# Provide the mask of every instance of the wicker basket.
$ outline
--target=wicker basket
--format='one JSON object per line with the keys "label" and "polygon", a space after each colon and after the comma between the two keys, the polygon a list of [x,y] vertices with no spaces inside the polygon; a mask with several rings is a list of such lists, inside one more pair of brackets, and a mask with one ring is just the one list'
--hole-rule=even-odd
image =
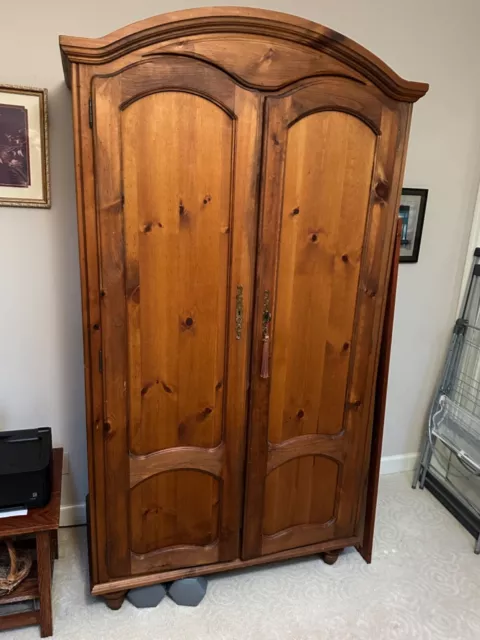
{"label": "wicker basket", "polygon": [[15,548],[11,540],[6,539],[2,541],[6,545],[6,549],[0,549],[0,596],[4,596],[12,592],[28,575],[31,569],[32,563],[32,558],[30,553],[26,550],[18,551]]}

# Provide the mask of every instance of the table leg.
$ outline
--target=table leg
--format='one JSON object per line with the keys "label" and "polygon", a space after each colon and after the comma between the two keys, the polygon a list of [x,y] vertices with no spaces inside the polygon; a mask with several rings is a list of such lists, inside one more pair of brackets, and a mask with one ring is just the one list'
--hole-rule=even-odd
{"label": "table leg", "polygon": [[36,533],[37,562],[40,602],[40,625],[41,637],[48,637],[53,635],[51,593],[52,573],[51,538],[49,530]]}
{"label": "table leg", "polygon": [[52,543],[54,558],[57,559],[59,558],[58,551],[58,529],[51,531],[52,541]]}

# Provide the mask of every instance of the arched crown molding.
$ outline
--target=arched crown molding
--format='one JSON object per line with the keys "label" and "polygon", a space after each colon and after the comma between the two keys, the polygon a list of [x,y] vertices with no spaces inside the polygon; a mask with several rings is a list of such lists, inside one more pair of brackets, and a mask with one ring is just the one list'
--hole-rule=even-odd
{"label": "arched crown molding", "polygon": [[375,55],[357,43],[333,30],[302,18],[284,13],[264,10],[238,7],[213,7],[184,10],[161,15],[140,21],[96,39],[79,37],[59,36],[66,81],[70,87],[71,63],[96,65],[109,62],[137,49],[162,42],[201,34],[240,33],[270,37],[301,44],[313,50],[323,52],[361,73],[391,98],[406,102],[415,102],[427,92],[428,84],[408,81],[402,78]]}

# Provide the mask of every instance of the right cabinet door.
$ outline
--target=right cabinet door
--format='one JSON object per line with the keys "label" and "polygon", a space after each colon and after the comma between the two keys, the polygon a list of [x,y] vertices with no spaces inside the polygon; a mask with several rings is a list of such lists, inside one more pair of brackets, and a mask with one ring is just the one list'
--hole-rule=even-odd
{"label": "right cabinet door", "polygon": [[344,78],[316,79],[288,93],[265,99],[264,158],[252,371],[243,554],[244,559],[336,539],[352,544],[360,529],[369,449],[373,391],[387,280],[393,243],[395,214],[405,152],[404,142],[411,105],[393,102],[375,89]]}

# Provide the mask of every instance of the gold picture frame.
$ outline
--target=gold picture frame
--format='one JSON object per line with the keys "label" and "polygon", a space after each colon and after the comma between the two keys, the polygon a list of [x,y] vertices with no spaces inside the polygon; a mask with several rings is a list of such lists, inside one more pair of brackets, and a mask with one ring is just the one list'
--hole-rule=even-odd
{"label": "gold picture frame", "polygon": [[51,208],[49,148],[48,131],[48,89],[39,89],[30,87],[0,84],[0,207],[15,207]]}

